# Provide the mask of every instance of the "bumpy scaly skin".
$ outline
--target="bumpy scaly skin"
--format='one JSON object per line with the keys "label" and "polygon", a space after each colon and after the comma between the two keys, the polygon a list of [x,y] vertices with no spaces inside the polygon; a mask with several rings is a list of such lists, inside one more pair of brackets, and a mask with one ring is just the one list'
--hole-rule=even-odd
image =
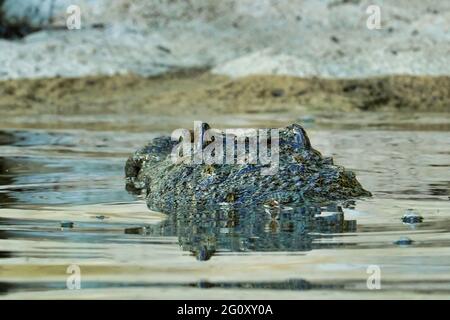
{"label": "bumpy scaly skin", "polygon": [[279,167],[274,175],[261,175],[262,164],[175,164],[170,157],[173,147],[177,145],[179,141],[171,141],[171,137],[162,137],[156,138],[147,146],[139,150],[128,159],[125,168],[128,189],[145,190],[147,203],[150,209],[165,212],[173,212],[180,207],[198,206],[213,207],[226,203],[233,205],[251,205],[274,202],[285,203],[323,202],[371,195],[369,191],[364,190],[355,177],[354,173],[334,164],[332,158],[324,157],[316,150],[311,147],[309,140],[305,131],[300,125],[294,124],[280,130],[279,135]]}

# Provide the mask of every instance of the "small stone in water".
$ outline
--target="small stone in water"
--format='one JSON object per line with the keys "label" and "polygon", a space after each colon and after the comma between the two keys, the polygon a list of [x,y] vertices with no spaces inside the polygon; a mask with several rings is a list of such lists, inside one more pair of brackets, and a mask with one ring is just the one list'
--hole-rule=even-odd
{"label": "small stone in water", "polygon": [[414,241],[407,237],[401,237],[401,238],[395,241],[394,244],[399,245],[411,245]]}
{"label": "small stone in water", "polygon": [[145,233],[147,229],[146,227],[133,227],[131,228],[126,228],[124,232],[126,233],[124,234],[145,234]]}
{"label": "small stone in water", "polygon": [[73,222],[61,222],[61,228],[73,228],[74,224]]}
{"label": "small stone in water", "polygon": [[423,217],[418,214],[412,210],[410,209],[408,209],[402,218],[402,222],[405,223],[412,224],[419,223],[423,222]]}

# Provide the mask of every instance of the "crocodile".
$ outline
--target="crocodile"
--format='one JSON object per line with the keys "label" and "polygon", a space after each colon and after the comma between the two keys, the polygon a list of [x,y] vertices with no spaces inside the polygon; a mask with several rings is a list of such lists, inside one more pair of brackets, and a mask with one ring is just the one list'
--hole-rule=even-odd
{"label": "crocodile", "polygon": [[[270,146],[277,142],[277,169],[274,174],[262,174],[263,170],[268,168],[268,164],[247,162],[241,163],[211,163],[173,162],[173,152],[184,138],[175,139],[169,135],[155,138],[146,146],[136,151],[126,162],[125,171],[127,189],[144,195],[149,209],[166,213],[174,212],[181,208],[197,207],[212,208],[223,206],[244,206],[265,205],[275,206],[286,204],[324,203],[329,201],[344,200],[360,197],[371,196],[370,192],[364,189],[353,172],[335,164],[331,157],[325,157],[318,151],[312,147],[305,129],[300,124],[294,124],[278,129],[278,139],[266,142]],[[210,128],[205,122],[201,131],[202,138]],[[193,156],[202,151],[202,148],[194,148]],[[213,141],[200,140],[204,147]],[[195,142],[192,131],[188,139]],[[225,138],[226,133],[221,131]],[[273,154],[275,150],[269,150]]]}

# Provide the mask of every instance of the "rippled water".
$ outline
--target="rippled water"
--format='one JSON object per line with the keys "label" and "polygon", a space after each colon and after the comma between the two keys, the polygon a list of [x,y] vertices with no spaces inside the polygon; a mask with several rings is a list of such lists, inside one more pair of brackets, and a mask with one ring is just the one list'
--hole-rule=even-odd
{"label": "rippled water", "polygon": [[[265,298],[450,298],[450,135],[448,131],[363,130],[329,129],[313,125],[308,130],[313,145],[324,154],[333,156],[336,163],[354,170],[364,187],[374,193],[372,198],[333,204],[327,206],[309,205],[275,211],[262,207],[245,213],[230,208],[211,213],[185,212],[170,216],[148,210],[143,199],[125,191],[123,168],[126,158],[135,150],[166,129],[118,131],[60,130],[0,130],[0,298]],[[70,290],[66,288],[67,268],[75,263],[81,269],[81,290]],[[366,283],[374,267],[380,269],[381,290],[369,290]],[[412,209],[423,217],[423,222],[413,225],[404,223],[400,220],[407,209]]]}

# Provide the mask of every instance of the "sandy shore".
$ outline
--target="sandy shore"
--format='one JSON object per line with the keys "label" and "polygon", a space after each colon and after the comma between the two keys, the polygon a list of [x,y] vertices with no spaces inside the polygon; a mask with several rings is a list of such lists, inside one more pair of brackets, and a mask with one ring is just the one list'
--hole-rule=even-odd
{"label": "sandy shore", "polygon": [[[1,127],[69,128],[114,129],[141,127],[151,123],[154,127],[170,127],[171,119],[209,119],[220,117],[230,120],[235,114],[240,119],[251,118],[252,122],[269,117],[289,122],[305,116],[314,116],[315,120],[330,125],[334,122],[360,124],[384,125],[405,120],[418,126],[417,119],[427,125],[450,127],[449,115],[450,109],[450,77],[437,77],[395,76],[349,80],[341,79],[300,78],[285,76],[251,76],[235,79],[216,75],[200,70],[192,70],[154,77],[145,77],[133,75],[103,76],[89,77],[9,80],[0,82],[0,108],[2,112]],[[412,116],[418,112],[421,116]]]}
{"label": "sandy shore", "polygon": [[29,79],[0,81],[0,106],[4,115],[49,114],[59,113],[72,114],[123,113],[156,112],[163,115],[203,113],[256,113],[299,110],[311,112],[332,111],[401,111],[450,112],[450,77],[410,76],[394,76],[360,79],[338,79],[302,78],[283,76],[251,76],[235,79],[211,74],[205,71],[192,70],[155,77],[144,77],[132,75],[104,76],[72,78]]}

